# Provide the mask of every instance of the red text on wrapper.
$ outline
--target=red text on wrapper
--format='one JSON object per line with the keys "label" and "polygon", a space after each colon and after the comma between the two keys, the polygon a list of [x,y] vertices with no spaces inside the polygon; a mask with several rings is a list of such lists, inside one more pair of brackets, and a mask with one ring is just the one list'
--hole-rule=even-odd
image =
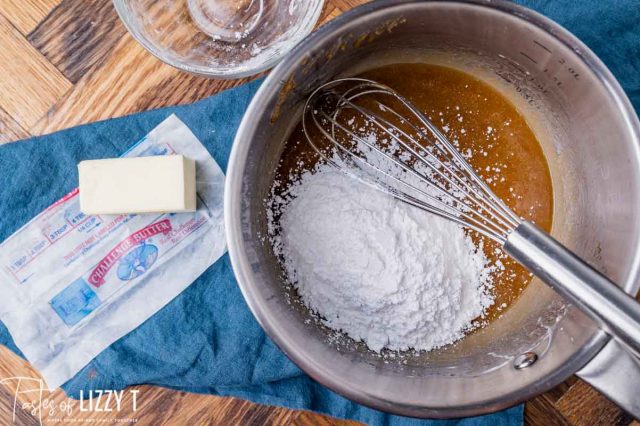
{"label": "red text on wrapper", "polygon": [[153,223],[135,232],[126,238],[113,248],[96,266],[89,275],[88,281],[96,287],[100,287],[105,282],[104,278],[113,265],[129,251],[133,247],[153,236],[159,234],[167,235],[172,229],[171,223],[167,218],[158,222]]}

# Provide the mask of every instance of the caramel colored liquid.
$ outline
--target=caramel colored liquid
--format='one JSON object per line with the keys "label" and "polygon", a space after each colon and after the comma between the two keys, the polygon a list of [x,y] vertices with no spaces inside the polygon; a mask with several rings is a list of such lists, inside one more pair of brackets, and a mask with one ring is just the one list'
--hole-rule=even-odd
{"label": "caramel colored liquid", "polygon": [[[452,141],[458,141],[460,152],[473,154],[468,161],[500,198],[520,216],[535,223],[546,231],[550,231],[553,211],[553,197],[551,179],[547,163],[541,147],[532,131],[512,103],[492,87],[468,74],[451,68],[424,64],[394,64],[366,72],[361,76],[386,84],[407,98],[435,124]],[[531,280],[531,274],[503,253],[498,245],[486,238],[473,235],[475,242],[480,245],[491,262],[503,267],[493,273],[495,303],[489,310],[485,319],[489,321],[496,318],[516,300]],[[312,167],[318,160],[316,155],[306,142],[302,128],[298,125],[288,140],[278,172],[279,177],[296,176],[300,171],[300,164],[304,163],[304,168]]]}

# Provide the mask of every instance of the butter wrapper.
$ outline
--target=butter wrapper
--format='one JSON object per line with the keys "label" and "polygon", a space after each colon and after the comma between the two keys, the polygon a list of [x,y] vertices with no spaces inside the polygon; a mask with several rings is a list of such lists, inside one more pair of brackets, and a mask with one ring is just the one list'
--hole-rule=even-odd
{"label": "butter wrapper", "polygon": [[[17,345],[31,363],[40,370],[50,388],[58,387],[71,378],[105,348],[135,328],[168,303],[226,252],[223,217],[224,174],[198,138],[173,114],[123,155],[127,157],[175,154],[182,154],[196,161],[198,209],[193,213],[87,216],[80,211],[78,189],[73,191],[44,210],[0,245],[0,318],[7,327]],[[130,188],[135,192],[146,188]]]}

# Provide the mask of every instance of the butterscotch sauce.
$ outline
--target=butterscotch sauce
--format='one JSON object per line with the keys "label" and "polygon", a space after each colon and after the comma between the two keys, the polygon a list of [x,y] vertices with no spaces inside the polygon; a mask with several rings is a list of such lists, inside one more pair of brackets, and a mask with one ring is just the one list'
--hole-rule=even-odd
{"label": "butterscotch sauce", "polygon": [[[378,81],[391,87],[407,98],[433,122],[451,141],[455,142],[468,161],[500,198],[520,216],[535,223],[546,231],[550,231],[553,211],[553,197],[550,173],[541,147],[531,129],[512,103],[492,87],[470,75],[451,68],[433,65],[412,63],[389,65],[364,73],[362,77]],[[481,246],[487,257],[496,268],[492,275],[494,286],[493,290],[495,302],[483,320],[490,321],[496,318],[516,300],[532,279],[531,275],[502,251],[497,244],[484,237],[474,236],[474,241]],[[304,169],[312,168],[319,159],[305,139],[300,123],[288,139],[277,173],[280,179],[295,178]]]}

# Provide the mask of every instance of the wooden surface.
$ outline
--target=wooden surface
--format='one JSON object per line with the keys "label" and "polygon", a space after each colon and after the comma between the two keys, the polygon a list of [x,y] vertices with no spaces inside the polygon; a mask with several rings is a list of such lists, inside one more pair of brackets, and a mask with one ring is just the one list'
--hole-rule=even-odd
{"label": "wooden surface", "polygon": [[[197,77],[180,72],[160,62],[138,45],[128,34],[118,19],[110,0],[0,0],[0,143],[51,132],[80,124],[169,105],[189,103],[242,83],[247,80],[219,81]],[[344,425],[355,424],[310,413],[257,405],[236,399],[192,394],[140,385],[136,412],[131,411],[132,393],[126,394],[122,412],[80,413],[76,409],[71,417],[77,419],[138,419],[138,424],[227,424]],[[584,382],[573,377],[565,383],[527,403],[525,413],[526,423],[532,425],[626,425],[632,421],[613,404]],[[28,398],[27,394],[19,395],[14,421],[12,415],[17,384],[14,380],[0,384],[0,424],[39,425],[38,414],[19,408]],[[0,346],[0,379],[19,376],[37,378],[38,374],[28,364],[5,348]],[[359,0],[326,0],[321,24],[363,1]],[[48,395],[57,405],[68,400],[60,389]],[[47,425],[62,416],[44,414],[44,421]]]}

